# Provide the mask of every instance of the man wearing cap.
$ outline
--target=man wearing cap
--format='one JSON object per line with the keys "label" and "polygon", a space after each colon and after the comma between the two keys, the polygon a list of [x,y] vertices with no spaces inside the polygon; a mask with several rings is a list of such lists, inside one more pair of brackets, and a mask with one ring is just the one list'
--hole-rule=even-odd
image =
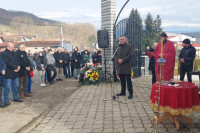
{"label": "man wearing cap", "polygon": [[184,39],[182,43],[183,47],[181,51],[179,56],[179,60],[181,64],[180,71],[180,80],[183,81],[184,81],[185,73],[187,73],[187,76],[188,82],[192,82],[192,78],[190,77],[192,77],[190,72],[192,72],[193,68],[193,64],[196,54],[196,49],[190,44],[190,40],[188,39]]}
{"label": "man wearing cap", "polygon": [[[166,61],[163,65],[163,70],[162,68],[163,72],[162,70],[163,73],[162,80],[169,81],[171,79],[173,79],[174,75],[175,59],[176,51],[174,45],[175,44],[171,41],[167,40],[168,37],[166,33],[164,32],[163,31],[160,35],[160,39],[163,39],[163,57]],[[155,63],[155,70],[156,78],[158,78],[159,72],[159,65],[157,61],[161,56],[161,41],[160,41],[155,49],[154,53]]]}

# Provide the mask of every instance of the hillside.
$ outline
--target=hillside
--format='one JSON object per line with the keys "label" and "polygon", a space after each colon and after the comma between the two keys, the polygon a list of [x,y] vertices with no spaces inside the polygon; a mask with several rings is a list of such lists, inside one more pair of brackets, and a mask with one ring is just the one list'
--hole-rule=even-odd
{"label": "hillside", "polygon": [[63,34],[64,38],[66,41],[70,41],[77,46],[89,46],[93,45],[91,44],[96,41],[96,30],[94,26],[94,25],[87,23],[83,23],[69,24],[52,20],[40,18],[36,16],[33,14],[21,11],[8,11],[1,8],[0,9],[0,33],[7,31],[13,34],[17,34],[21,35],[26,34],[31,35],[35,35],[37,39],[38,38],[46,38],[59,39],[60,37],[60,25],[64,26],[63,27]]}

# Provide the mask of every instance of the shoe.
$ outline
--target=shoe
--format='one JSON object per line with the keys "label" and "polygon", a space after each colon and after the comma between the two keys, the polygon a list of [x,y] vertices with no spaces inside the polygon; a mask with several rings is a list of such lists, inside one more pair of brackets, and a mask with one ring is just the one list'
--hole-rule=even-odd
{"label": "shoe", "polygon": [[2,102],[0,105],[0,108],[4,108],[5,106]]}
{"label": "shoe", "polygon": [[50,85],[53,85],[54,83],[55,82],[50,82]]}
{"label": "shoe", "polygon": [[43,85],[43,83],[39,85],[42,87]]}
{"label": "shoe", "polygon": [[23,100],[21,99],[16,99],[12,101],[16,102],[23,102]]}
{"label": "shoe", "polygon": [[[32,97],[34,95],[30,94],[26,94],[25,97]],[[20,97],[20,99],[21,99],[21,98]]]}
{"label": "shoe", "polygon": [[20,95],[19,98],[20,99],[26,99],[24,95]]}
{"label": "shoe", "polygon": [[9,102],[4,102],[4,107],[11,105],[11,103]]}
{"label": "shoe", "polygon": [[120,93],[116,94],[116,96],[125,96],[127,94],[123,93]]}
{"label": "shoe", "polygon": [[58,79],[60,81],[64,81],[62,79]]}
{"label": "shoe", "polygon": [[69,78],[67,76],[64,78]]}
{"label": "shoe", "polygon": [[132,99],[133,97],[133,95],[131,94],[129,94],[128,99]]}

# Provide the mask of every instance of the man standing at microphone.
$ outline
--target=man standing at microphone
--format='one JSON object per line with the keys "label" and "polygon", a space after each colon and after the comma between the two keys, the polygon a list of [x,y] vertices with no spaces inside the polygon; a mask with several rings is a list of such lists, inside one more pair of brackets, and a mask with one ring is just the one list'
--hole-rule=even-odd
{"label": "man standing at microphone", "polygon": [[121,83],[121,93],[117,94],[117,96],[125,96],[126,94],[126,81],[127,83],[129,94],[128,99],[132,99],[133,97],[133,89],[131,79],[131,58],[133,54],[132,46],[129,44],[127,44],[127,40],[125,36],[121,36],[120,39],[119,49],[118,50],[115,56],[117,69],[117,73],[119,74]]}

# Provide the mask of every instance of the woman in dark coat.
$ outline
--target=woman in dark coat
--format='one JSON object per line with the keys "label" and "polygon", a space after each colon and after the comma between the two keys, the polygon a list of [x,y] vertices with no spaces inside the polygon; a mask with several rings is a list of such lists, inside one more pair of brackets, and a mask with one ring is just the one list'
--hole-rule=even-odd
{"label": "woman in dark coat", "polygon": [[72,55],[72,57],[74,68],[74,78],[77,79],[79,74],[80,74],[80,68],[81,60],[81,56],[79,51],[77,47],[76,48],[75,46],[74,51]]}
{"label": "woman in dark coat", "polygon": [[85,50],[83,55],[82,56],[82,63],[84,67],[85,65],[85,64],[90,62],[89,59],[89,55],[87,50]]}
{"label": "woman in dark coat", "polygon": [[44,56],[42,52],[39,52],[39,55],[37,59],[36,60],[37,69],[39,73],[41,79],[41,83],[40,86],[46,86],[45,81],[45,73],[47,65],[47,60],[45,56]]}

